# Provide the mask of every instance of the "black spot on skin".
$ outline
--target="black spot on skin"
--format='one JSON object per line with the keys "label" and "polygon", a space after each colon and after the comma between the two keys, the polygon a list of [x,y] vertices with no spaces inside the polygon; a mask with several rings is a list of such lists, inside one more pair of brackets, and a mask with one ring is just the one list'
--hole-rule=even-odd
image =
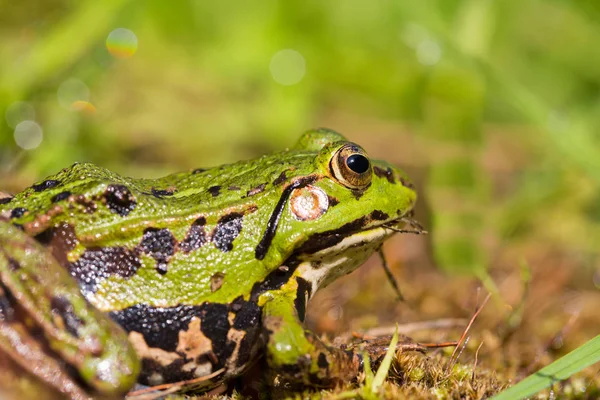
{"label": "black spot on skin", "polygon": [[230,185],[228,188],[229,191],[237,191],[241,189],[240,186],[234,185]]}
{"label": "black spot on skin", "polygon": [[71,195],[71,192],[67,191],[65,191],[60,193],[59,193],[51,198],[51,201],[55,203],[66,199]]}
{"label": "black spot on skin", "polygon": [[368,187],[367,188],[361,189],[351,189],[351,192],[355,199],[358,200],[362,197]]}
{"label": "black spot on skin", "polygon": [[84,326],[84,322],[76,315],[73,306],[69,300],[63,297],[57,297],[59,296],[51,298],[51,305],[52,313],[56,314],[62,318],[65,328],[69,334],[79,339],[79,329]]}
{"label": "black spot on skin", "polygon": [[283,183],[287,180],[287,178],[286,174],[287,170],[285,170],[280,173],[280,175],[273,181],[273,185],[276,186],[277,186]]}
{"label": "black spot on skin", "polygon": [[306,306],[307,302],[311,295],[312,291],[312,287],[310,283],[306,280],[301,277],[296,278],[298,285],[296,296],[294,301],[295,307],[298,313],[298,316],[301,322],[304,322],[305,317],[306,313]]}
{"label": "black spot on skin", "polygon": [[111,184],[107,188],[104,194],[106,204],[110,211],[122,216],[127,216],[137,205],[135,198],[127,187],[123,185]]}
{"label": "black spot on skin", "polygon": [[246,332],[239,346],[236,363],[237,367],[241,367],[248,363],[253,361],[253,348],[258,344],[262,328],[261,315],[261,308],[254,302],[244,301],[242,295],[233,301],[230,309],[236,313],[232,327],[237,330],[242,330]]}
{"label": "black spot on skin", "polygon": [[165,274],[167,271],[167,264],[170,258],[175,253],[175,239],[172,233],[168,229],[148,228],[144,231],[142,240],[139,246],[140,250],[155,259],[157,263],[156,268],[160,274]]}
{"label": "black spot on skin", "polygon": [[183,252],[188,253],[203,246],[207,242],[206,233],[204,227],[206,223],[205,217],[198,217],[192,224],[187,234],[185,239],[179,244],[179,247]]}
{"label": "black spot on skin", "polygon": [[18,271],[21,267],[18,261],[15,259],[11,257],[8,257],[8,266],[10,271],[14,272]]}
{"label": "black spot on skin", "polygon": [[10,218],[12,218],[13,219],[22,217],[27,211],[27,209],[22,207],[16,207],[18,208],[14,208],[11,212]]}
{"label": "black spot on skin", "polygon": [[264,191],[266,187],[266,183],[263,183],[259,185],[249,190],[248,189],[247,195],[248,197],[253,196],[260,193]]}
{"label": "black spot on skin", "polygon": [[406,187],[410,189],[414,189],[415,188],[413,184],[405,179],[406,178],[401,177],[400,180],[401,184]]}
{"label": "black spot on skin", "polygon": [[203,172],[207,170],[203,168],[198,168],[196,169],[195,169],[190,173],[194,174],[198,174]]}
{"label": "black spot on skin", "polygon": [[386,169],[376,166],[374,166],[373,169],[374,172],[377,177],[383,178],[387,179],[389,183],[395,183],[395,179],[394,178],[392,169],[389,167]]}
{"label": "black spot on skin", "polygon": [[56,180],[46,180],[38,184],[33,185],[32,188],[35,192],[41,192],[48,189],[56,187],[60,184],[60,181]]}
{"label": "black spot on skin", "polygon": [[339,204],[339,200],[335,197],[333,197],[328,195],[328,203],[330,207],[333,207]]}
{"label": "black spot on skin", "polygon": [[233,250],[233,242],[241,232],[242,228],[243,214],[238,212],[233,212],[220,218],[217,225],[214,230],[212,236],[212,241],[216,247],[223,252],[227,252]]}
{"label": "black spot on skin", "polygon": [[248,327],[257,326],[261,323],[261,308],[254,302],[248,301],[244,301],[242,296],[240,296],[234,300],[231,305],[231,310],[236,313],[233,323],[233,328],[239,330],[246,330]]}
{"label": "black spot on skin", "polygon": [[389,219],[389,215],[379,210],[374,210],[371,214],[371,218],[374,220],[379,220],[377,221],[385,220]]}
{"label": "black spot on skin", "polygon": [[68,253],[74,249],[79,242],[75,233],[74,227],[71,224],[63,223],[49,228],[35,236],[35,239],[41,244],[50,248],[55,259],[62,265],[68,267],[70,264],[67,258]]}
{"label": "black spot on skin", "polygon": [[220,194],[221,186],[216,185],[218,186],[213,186],[209,188],[208,189],[208,190],[211,194],[213,197],[217,197]]}
{"label": "black spot on skin", "polygon": [[317,361],[317,366],[318,364],[319,368],[326,369],[329,367],[329,363],[325,354],[323,353],[319,353]]}
{"label": "black spot on skin", "polygon": [[129,278],[135,275],[141,264],[140,260],[137,254],[133,251],[123,247],[100,247],[87,249],[69,269],[71,274],[78,282],[83,293],[90,292],[94,292],[99,281],[114,276],[119,276],[125,278]]}
{"label": "black spot on skin", "polygon": [[88,199],[83,195],[79,195],[75,196],[75,203],[83,207],[83,212],[87,214],[91,214],[95,212],[97,209],[97,202]]}
{"label": "black spot on skin", "polygon": [[10,202],[10,201],[14,198],[9,196],[7,197],[0,198],[0,205],[6,204]]}
{"label": "black spot on skin", "polygon": [[4,284],[0,281],[0,322],[12,322],[15,318],[15,310],[12,304],[15,304],[15,300],[14,298]]}
{"label": "black spot on skin", "polygon": [[160,198],[168,196],[172,196],[174,193],[174,189],[157,189],[153,188],[152,187],[151,192],[154,197]]}

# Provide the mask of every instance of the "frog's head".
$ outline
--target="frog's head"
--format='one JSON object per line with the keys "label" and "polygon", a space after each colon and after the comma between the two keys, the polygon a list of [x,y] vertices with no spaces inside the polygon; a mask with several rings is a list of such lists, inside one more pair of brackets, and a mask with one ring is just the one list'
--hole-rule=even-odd
{"label": "frog's head", "polygon": [[269,226],[278,226],[278,233],[273,235],[273,243],[261,243],[257,248],[257,257],[265,247],[276,247],[289,255],[286,262],[297,266],[295,274],[311,284],[311,293],[325,286],[340,276],[350,273],[363,263],[369,256],[381,246],[382,242],[404,226],[416,200],[416,192],[406,176],[401,170],[383,161],[371,160],[360,146],[347,140],[339,134],[329,130],[321,129],[304,133],[294,150],[298,152],[297,174],[292,178],[280,199],[279,210],[274,210]]}

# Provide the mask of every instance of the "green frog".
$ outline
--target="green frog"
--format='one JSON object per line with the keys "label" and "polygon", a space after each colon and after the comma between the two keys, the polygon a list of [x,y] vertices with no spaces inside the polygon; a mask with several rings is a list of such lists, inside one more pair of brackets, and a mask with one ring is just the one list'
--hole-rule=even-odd
{"label": "green frog", "polygon": [[407,224],[416,200],[416,192],[404,173],[386,162],[371,160],[363,149],[332,130],[318,129],[304,133],[294,148],[248,161],[174,174],[158,179],[127,178],[95,165],[77,163],[13,196],[0,198],[0,357],[27,372],[37,386],[74,398],[123,395],[137,382],[151,386],[179,382],[183,389],[210,388],[243,374],[257,359],[265,360],[274,385],[289,388],[328,387],[354,379],[362,367],[362,353],[330,347],[302,327],[308,301],[316,291],[360,266],[389,237]]}

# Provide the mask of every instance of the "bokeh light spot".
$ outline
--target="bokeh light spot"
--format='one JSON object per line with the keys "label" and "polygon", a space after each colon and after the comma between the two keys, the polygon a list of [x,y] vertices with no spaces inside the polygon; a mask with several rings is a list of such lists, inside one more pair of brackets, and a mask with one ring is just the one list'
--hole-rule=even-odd
{"label": "bokeh light spot", "polygon": [[31,150],[37,148],[41,143],[43,139],[43,133],[42,129],[39,124],[34,121],[27,120],[19,123],[16,127],[14,133],[14,139],[17,145],[23,149],[27,150]]}
{"label": "bokeh light spot", "polygon": [[11,128],[15,129],[17,125],[21,122],[28,120],[35,120],[35,111],[32,105],[26,102],[21,101],[17,101],[8,106],[5,113],[5,116],[7,123]]}
{"label": "bokeh light spot", "polygon": [[57,93],[57,98],[60,105],[64,108],[68,110],[74,110],[73,106],[74,102],[83,101],[87,102],[89,99],[90,92],[87,86],[81,80],[74,78],[69,78],[62,83],[59,87]]}
{"label": "bokeh light spot", "polygon": [[296,84],[302,80],[306,72],[306,65],[304,57],[297,51],[290,49],[283,49],[272,56],[270,64],[270,71],[273,78],[279,84],[288,86]]}
{"label": "bokeh light spot", "polygon": [[106,42],[106,46],[109,52],[113,57],[120,58],[127,58],[133,56],[137,50],[138,46],[138,40],[136,35],[131,30],[124,28],[117,28],[108,35]]}
{"label": "bokeh light spot", "polygon": [[416,55],[418,60],[421,64],[430,66],[436,64],[440,60],[442,53],[441,49],[438,43],[432,40],[428,39],[424,40],[417,45],[416,51]]}

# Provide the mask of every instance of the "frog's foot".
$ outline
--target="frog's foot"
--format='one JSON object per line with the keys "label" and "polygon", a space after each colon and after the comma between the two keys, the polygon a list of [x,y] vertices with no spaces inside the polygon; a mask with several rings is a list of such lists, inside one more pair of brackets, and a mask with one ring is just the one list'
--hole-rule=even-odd
{"label": "frog's foot", "polygon": [[313,333],[304,329],[298,316],[293,299],[296,290],[287,292],[283,290],[268,298],[263,307],[263,330],[266,341],[266,359],[268,366],[268,382],[277,392],[286,391],[305,390],[309,388],[331,388],[357,379],[361,369],[362,357],[357,353],[343,349],[329,346],[324,343]]}
{"label": "frog's foot", "polygon": [[[353,351],[359,354],[365,354],[369,357],[372,368],[375,368],[381,361],[387,352],[392,338],[391,336],[382,336],[380,337],[365,339],[356,345],[352,347]],[[421,353],[425,353],[427,347],[419,343],[415,342],[409,337],[403,335],[399,335],[399,341],[396,347],[396,354],[403,352],[416,351]],[[363,366],[361,362],[361,371]]]}

